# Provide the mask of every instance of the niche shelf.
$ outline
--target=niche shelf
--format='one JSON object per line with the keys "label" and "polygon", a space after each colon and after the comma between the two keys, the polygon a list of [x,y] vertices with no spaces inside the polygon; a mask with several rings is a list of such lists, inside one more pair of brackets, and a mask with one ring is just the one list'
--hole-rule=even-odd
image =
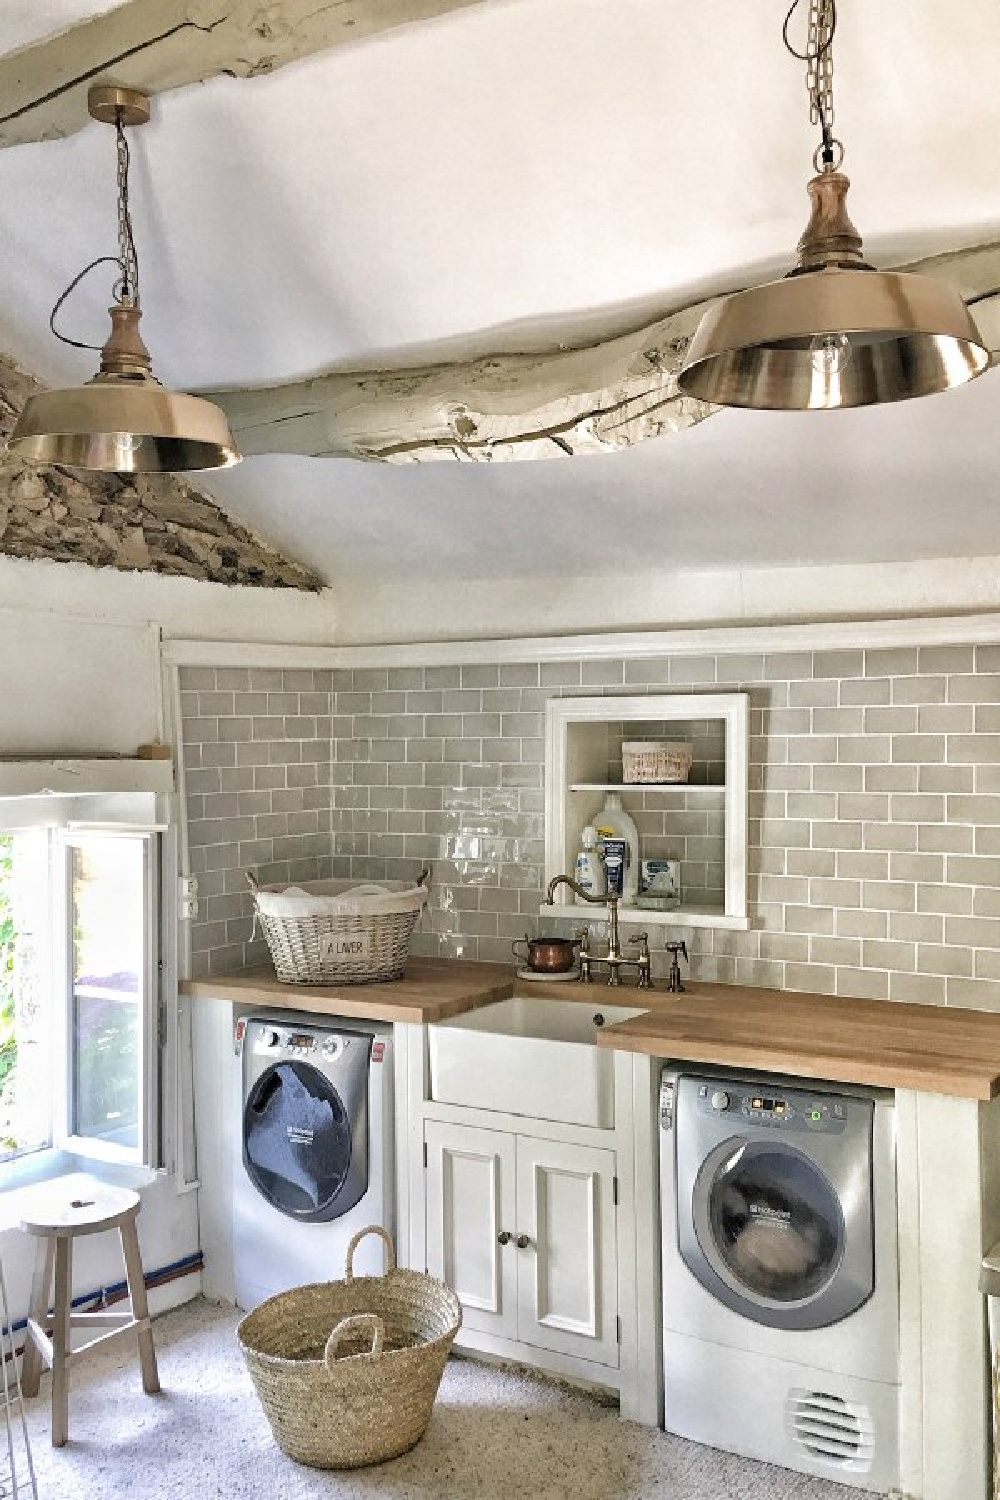
{"label": "niche shelf", "polygon": [[[671,857],[680,859],[683,904],[670,912],[620,906],[621,923],[649,927],[714,927],[747,930],[747,699],[745,694],[698,694],[653,694],[552,699],[547,706],[546,743],[545,882],[562,873],[572,874],[584,827],[596,819],[608,790],[620,793],[624,809],[635,819],[639,830],[640,858]],[[622,783],[621,741],[658,738],[690,740],[695,750],[690,782],[681,784]],[[596,921],[606,919],[604,908],[576,903],[565,885],[556,892],[555,906],[541,905],[540,915]]]}

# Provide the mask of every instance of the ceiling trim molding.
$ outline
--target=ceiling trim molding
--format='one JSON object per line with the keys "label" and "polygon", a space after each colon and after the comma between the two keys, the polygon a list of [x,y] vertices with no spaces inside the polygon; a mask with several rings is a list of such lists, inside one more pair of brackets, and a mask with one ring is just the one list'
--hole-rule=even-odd
{"label": "ceiling trim molding", "polygon": [[716,655],[941,645],[1000,644],[1000,612],[974,614],[764,625],[749,625],[601,634],[423,642],[341,647],[278,645],[165,638],[162,649],[165,662],[174,666],[265,667],[332,669],[374,667],[423,666],[620,659],[641,660],[664,656]]}
{"label": "ceiling trim molding", "polygon": [[92,84],[106,83],[138,88],[151,96],[225,75],[242,79],[266,75],[304,57],[354,43],[414,23],[431,20],[482,4],[487,0],[313,0],[273,0],[265,6],[258,0],[128,0],[111,10],[0,57],[0,147],[64,138],[89,125],[86,94]]}

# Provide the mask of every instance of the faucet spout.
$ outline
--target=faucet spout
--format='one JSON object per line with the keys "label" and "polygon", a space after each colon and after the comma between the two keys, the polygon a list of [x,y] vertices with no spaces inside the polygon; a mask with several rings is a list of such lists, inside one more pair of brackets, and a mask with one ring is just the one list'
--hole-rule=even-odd
{"label": "faucet spout", "polygon": [[607,905],[609,898],[605,896],[594,896],[590,894],[577,882],[566,874],[559,874],[550,881],[547,889],[546,904],[554,905],[554,892],[559,885],[566,884],[574,891],[579,898],[589,903]]}

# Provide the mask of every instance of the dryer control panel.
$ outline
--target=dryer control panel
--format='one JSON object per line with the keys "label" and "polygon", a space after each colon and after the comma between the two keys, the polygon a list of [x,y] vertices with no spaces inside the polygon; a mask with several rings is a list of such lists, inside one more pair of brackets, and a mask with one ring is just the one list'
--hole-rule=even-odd
{"label": "dryer control panel", "polygon": [[253,1032],[255,1054],[280,1055],[315,1059],[320,1058],[326,1063],[339,1059],[350,1045],[350,1041],[347,1037],[319,1031],[314,1032],[303,1029],[278,1026],[266,1026]]}
{"label": "dryer control panel", "polygon": [[693,1080],[697,1085],[696,1101],[699,1113],[714,1116],[728,1115],[749,1125],[805,1134],[841,1134],[845,1129],[851,1101],[838,1097],[769,1085],[748,1087],[745,1082],[701,1080]]}

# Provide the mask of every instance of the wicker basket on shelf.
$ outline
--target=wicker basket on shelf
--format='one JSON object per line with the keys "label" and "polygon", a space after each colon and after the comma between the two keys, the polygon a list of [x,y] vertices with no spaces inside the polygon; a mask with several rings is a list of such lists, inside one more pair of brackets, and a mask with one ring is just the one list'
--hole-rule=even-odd
{"label": "wicker basket on shelf", "polygon": [[641,742],[624,742],[622,746],[623,782],[627,784],[682,784],[687,783],[693,758],[691,745],[684,742],[645,741]]}
{"label": "wicker basket on shelf", "polygon": [[402,976],[408,958],[411,936],[428,897],[425,881],[430,871],[424,868],[415,884],[397,881],[360,885],[344,880],[327,880],[294,887],[259,886],[253,874],[246,875],[254,897],[255,921],[260,924],[280,981],[293,984],[362,984],[391,981]]}
{"label": "wicker basket on shelf", "polygon": [[[420,1272],[396,1268],[393,1240],[386,1230],[374,1225],[358,1232],[348,1244],[345,1280],[302,1286],[271,1298],[241,1320],[236,1332],[250,1374],[276,1442],[294,1461],[320,1468],[353,1468],[383,1462],[413,1448],[425,1431],[451,1346],[462,1321],[457,1295],[441,1281]],[[353,1277],[353,1255],[363,1235],[379,1234],[386,1243],[388,1270],[384,1277]]]}

